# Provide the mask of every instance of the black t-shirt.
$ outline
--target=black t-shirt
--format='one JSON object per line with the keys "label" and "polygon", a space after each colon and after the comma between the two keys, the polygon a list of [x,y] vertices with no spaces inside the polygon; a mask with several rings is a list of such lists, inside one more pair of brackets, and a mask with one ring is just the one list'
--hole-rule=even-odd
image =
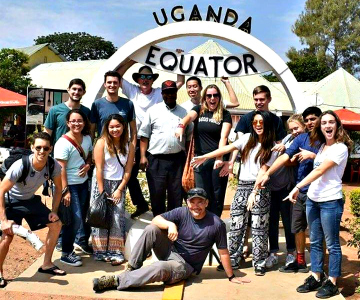
{"label": "black t-shirt", "polygon": [[227,249],[226,227],[223,221],[217,216],[211,212],[207,211],[205,217],[199,220],[194,219],[187,207],[180,207],[160,215],[167,220],[176,224],[178,232],[178,237],[174,244],[176,252],[182,256],[186,262],[192,266],[199,274],[207,256],[213,245],[215,242],[218,249]]}
{"label": "black t-shirt", "polygon": [[[248,113],[241,117],[239,122],[237,124],[235,130],[236,134],[238,132],[242,132],[243,134],[248,133],[250,133],[251,127],[252,126],[251,122],[253,115],[255,111],[253,111]],[[281,140],[286,136],[286,132],[283,125],[281,118],[270,112],[269,112],[272,119],[272,124],[273,122],[276,137],[276,141],[280,141]]]}
{"label": "black t-shirt", "polygon": [[223,120],[218,122],[213,119],[213,112],[207,111],[200,116],[201,104],[192,108],[197,113],[198,117],[194,120],[194,125],[195,153],[197,155],[202,155],[213,151],[218,149],[221,133],[223,123],[228,123],[232,124],[232,120],[229,111],[223,109]]}

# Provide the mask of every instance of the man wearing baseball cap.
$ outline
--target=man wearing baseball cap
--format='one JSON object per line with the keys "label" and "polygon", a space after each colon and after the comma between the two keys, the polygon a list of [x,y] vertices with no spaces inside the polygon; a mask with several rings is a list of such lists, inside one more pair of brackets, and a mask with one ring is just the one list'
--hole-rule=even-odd
{"label": "man wearing baseball cap", "polygon": [[[139,131],[145,116],[148,109],[157,104],[162,102],[161,88],[153,88],[153,82],[158,79],[159,74],[153,72],[151,68],[147,66],[143,66],[139,68],[139,71],[132,74],[132,78],[136,84],[131,83],[124,79],[123,75],[128,68],[136,62],[131,60],[117,70],[121,77],[120,86],[124,95],[133,102],[135,108],[136,118],[136,123],[137,131]],[[147,211],[148,211],[148,206],[143,196],[137,177],[139,169],[140,155],[140,138],[138,134],[135,156],[135,163],[132,170],[131,177],[128,183],[128,187],[133,204],[137,206],[136,212],[132,214],[132,217],[136,217]],[[177,75],[176,87],[179,89],[184,84],[185,78],[183,75]]]}
{"label": "man wearing baseball cap", "polygon": [[[177,97],[177,87],[176,82],[169,80],[162,83],[162,93],[163,102],[155,105],[149,109],[145,115],[140,129],[137,134],[141,138],[140,145],[140,169],[146,170],[146,174],[149,188],[151,205],[154,216],[155,216],[182,205],[182,187],[181,180],[186,157],[185,152],[186,142],[191,140],[192,127],[186,129],[181,143],[173,134],[181,119],[187,115],[187,111],[176,103]],[[165,205],[166,200],[167,194],[167,209]]]}
{"label": "man wearing baseball cap", "polygon": [[[109,289],[114,289],[123,290],[132,287],[140,287],[150,283],[162,281],[167,284],[172,284],[188,278],[193,274],[199,274],[208,254],[215,242],[229,282],[241,284],[251,282],[247,278],[236,278],[231,267],[229,253],[227,249],[226,227],[222,220],[214,214],[206,210],[208,203],[206,192],[201,188],[194,188],[189,191],[187,197],[187,206],[177,208],[157,216],[152,220],[152,224],[147,226],[132,251],[126,271],[119,275],[105,276],[93,279],[93,291],[100,292]],[[159,260],[150,265],[142,267],[144,261],[152,249]]]}

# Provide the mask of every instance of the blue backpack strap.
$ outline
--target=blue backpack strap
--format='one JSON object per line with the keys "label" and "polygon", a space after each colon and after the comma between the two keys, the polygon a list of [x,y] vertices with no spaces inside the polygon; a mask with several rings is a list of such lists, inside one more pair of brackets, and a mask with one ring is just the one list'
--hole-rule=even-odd
{"label": "blue backpack strap", "polygon": [[23,170],[21,175],[17,182],[23,182],[25,186],[26,184],[26,180],[25,180],[29,173],[30,169],[30,162],[29,157],[28,155],[24,155],[23,154],[22,159]]}

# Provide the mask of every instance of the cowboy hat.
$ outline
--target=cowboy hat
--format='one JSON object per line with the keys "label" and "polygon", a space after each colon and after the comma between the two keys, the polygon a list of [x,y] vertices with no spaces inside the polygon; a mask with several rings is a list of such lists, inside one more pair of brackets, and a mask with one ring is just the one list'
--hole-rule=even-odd
{"label": "cowboy hat", "polygon": [[133,73],[132,76],[133,80],[137,83],[138,83],[138,79],[139,79],[141,75],[151,75],[154,82],[158,78],[159,74],[156,73],[154,74],[151,68],[147,66],[143,66],[139,69],[138,73]]}

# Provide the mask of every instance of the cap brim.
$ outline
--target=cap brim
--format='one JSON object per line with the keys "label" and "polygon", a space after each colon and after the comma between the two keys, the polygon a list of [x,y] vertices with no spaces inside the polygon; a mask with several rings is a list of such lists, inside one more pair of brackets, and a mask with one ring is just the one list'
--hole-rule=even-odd
{"label": "cap brim", "polygon": [[194,195],[190,197],[187,198],[187,200],[190,200],[194,198],[200,198],[205,200],[209,200],[205,197],[200,195],[195,194],[197,195]]}
{"label": "cap brim", "polygon": [[[133,73],[132,76],[133,80],[137,83],[138,83],[138,80],[141,74],[137,73]],[[154,74],[149,74],[147,75],[152,75],[153,79],[154,82],[159,76],[160,75],[156,73]]]}

